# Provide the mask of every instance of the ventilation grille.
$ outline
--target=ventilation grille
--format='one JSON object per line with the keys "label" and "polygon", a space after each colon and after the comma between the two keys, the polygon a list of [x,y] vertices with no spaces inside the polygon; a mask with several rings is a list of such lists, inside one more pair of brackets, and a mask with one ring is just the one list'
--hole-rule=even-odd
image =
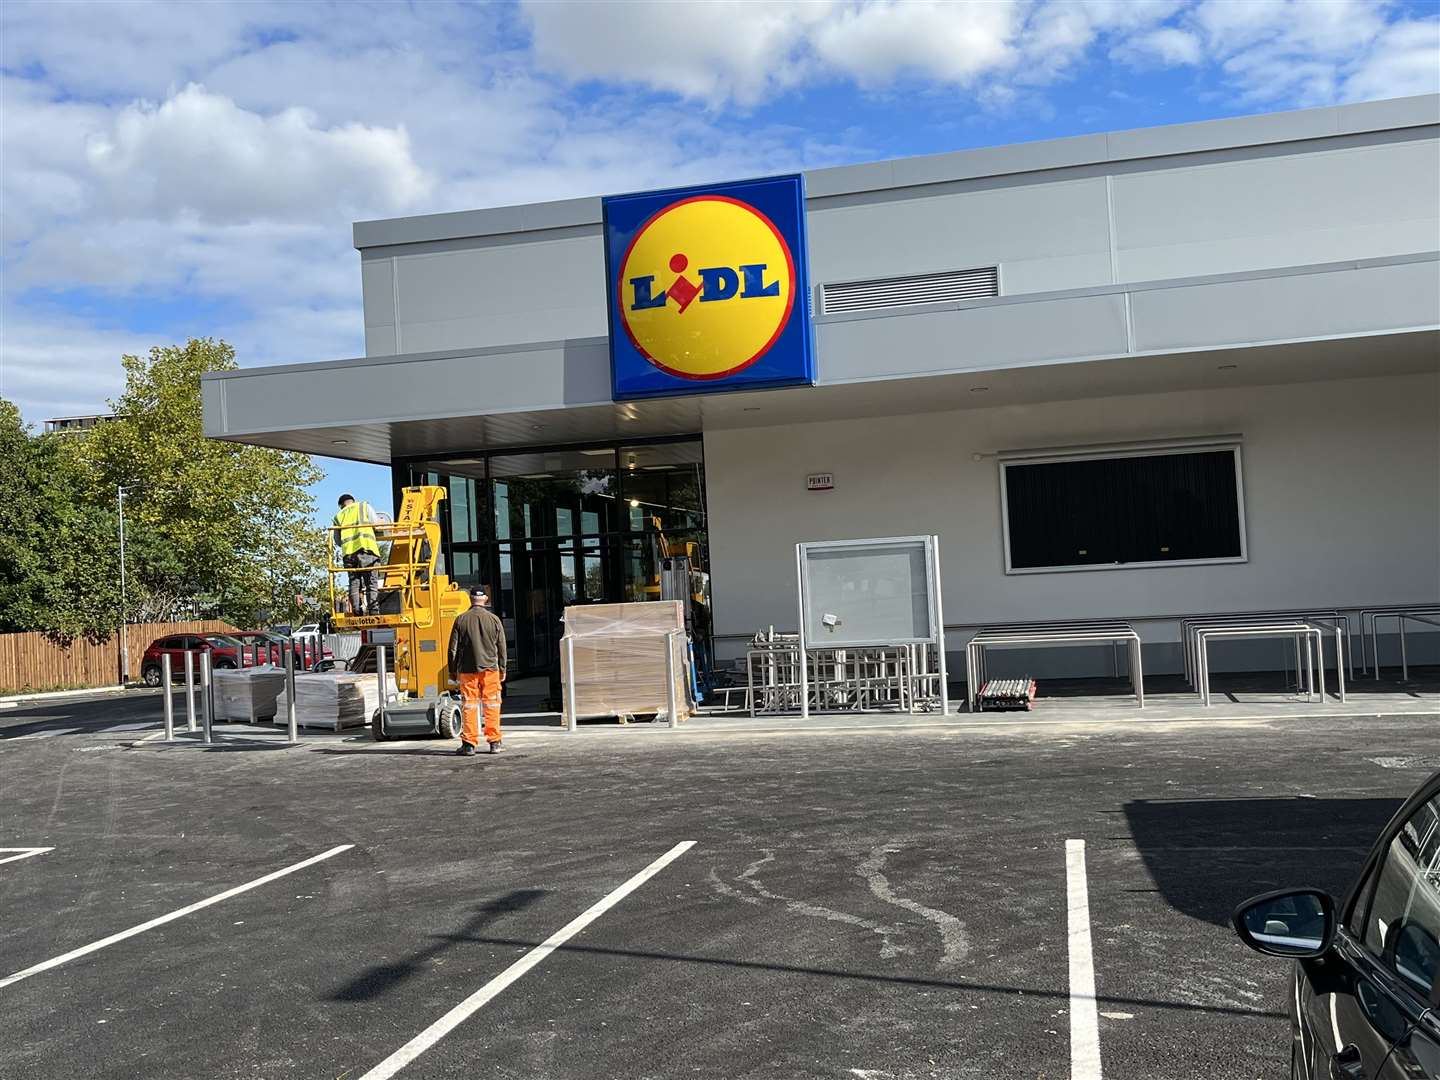
{"label": "ventilation grille", "polygon": [[852,282],[826,284],[821,287],[824,313],[853,312],[896,308],[921,304],[962,301],[999,296],[998,266]]}

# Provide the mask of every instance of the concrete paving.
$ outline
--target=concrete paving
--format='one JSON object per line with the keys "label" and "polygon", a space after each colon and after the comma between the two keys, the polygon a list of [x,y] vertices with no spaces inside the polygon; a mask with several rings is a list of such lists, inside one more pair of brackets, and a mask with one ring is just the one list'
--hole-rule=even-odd
{"label": "concrete paving", "polygon": [[[374,744],[358,733],[314,737],[287,750],[279,733],[226,725],[221,749],[137,743],[159,726],[155,695],[42,703],[0,714],[0,846],[53,846],[47,853],[0,865],[0,1074],[36,1077],[332,1077],[356,1080],[680,840],[696,844],[437,1041],[398,1074],[407,1077],[1061,1078],[1071,1076],[1065,841],[1084,840],[1104,1075],[1112,1080],[1202,1080],[1283,1077],[1287,1062],[1286,965],[1249,954],[1224,924],[1236,901],[1264,889],[1299,882],[1342,892],[1389,813],[1433,768],[1435,710],[1417,715],[1220,716],[1134,717],[830,718],[814,723],[696,719],[678,733],[650,725],[589,726],[577,736],[514,729],[507,754],[458,760],[441,741]],[[5,977],[347,844],[332,857],[7,986]]]}

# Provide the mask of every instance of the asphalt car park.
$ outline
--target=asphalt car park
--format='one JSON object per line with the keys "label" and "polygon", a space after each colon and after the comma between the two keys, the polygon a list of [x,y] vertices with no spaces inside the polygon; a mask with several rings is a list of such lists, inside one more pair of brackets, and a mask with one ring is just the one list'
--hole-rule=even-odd
{"label": "asphalt car park", "polygon": [[1288,965],[1246,951],[1226,924],[1236,901],[1269,888],[1308,883],[1342,895],[1386,818],[1438,762],[1422,756],[1435,715],[1328,717],[1240,722],[943,724],[899,730],[880,720],[774,731],[597,729],[572,737],[516,732],[505,755],[457,760],[444,743],[311,739],[298,748],[234,740],[216,749],[138,743],[159,721],[156,694],[32,704],[0,712],[0,847],[51,849],[0,863],[0,1074],[36,1077],[672,1077],[1089,1078],[1086,1014],[1104,1076],[1116,1080],[1278,1079],[1289,1068]]}

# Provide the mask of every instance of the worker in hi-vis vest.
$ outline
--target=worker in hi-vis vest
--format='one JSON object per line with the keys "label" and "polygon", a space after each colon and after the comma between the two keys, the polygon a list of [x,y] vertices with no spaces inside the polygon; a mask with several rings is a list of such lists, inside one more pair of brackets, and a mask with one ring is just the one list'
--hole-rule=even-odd
{"label": "worker in hi-vis vest", "polygon": [[490,753],[502,751],[500,722],[503,684],[508,664],[506,635],[502,620],[489,609],[489,597],[485,588],[476,586],[470,590],[471,607],[455,619],[448,646],[448,663],[451,676],[459,683],[462,701],[462,723],[461,744],[457,751],[460,756],[474,756],[481,736],[481,715],[483,711],[483,733]]}
{"label": "worker in hi-vis vest", "polygon": [[342,564],[349,569],[349,596],[352,615],[378,614],[377,589],[374,572],[368,568],[380,562],[380,549],[373,526],[375,519],[368,502],[358,502],[347,492],[339,497],[339,509],[333,520],[335,540],[342,554]]}

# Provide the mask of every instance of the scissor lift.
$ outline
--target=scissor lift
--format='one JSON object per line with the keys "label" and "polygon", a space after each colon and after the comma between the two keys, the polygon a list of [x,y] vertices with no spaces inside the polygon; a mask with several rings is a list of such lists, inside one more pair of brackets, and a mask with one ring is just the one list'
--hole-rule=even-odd
{"label": "scissor lift", "polygon": [[[340,631],[361,631],[367,642],[377,630],[394,630],[393,664],[399,700],[382,704],[371,719],[376,740],[428,734],[451,738],[460,736],[461,704],[450,689],[451,675],[448,669],[448,642],[455,618],[470,606],[468,596],[443,573],[437,573],[440,548],[439,504],[447,496],[443,486],[405,487],[399,512],[393,522],[378,522],[372,525],[381,548],[382,561],[368,569],[378,575],[377,613],[355,614],[346,609],[348,567],[335,564],[333,543],[329,571],[333,627]],[[332,527],[332,533],[338,537],[339,527]]]}

